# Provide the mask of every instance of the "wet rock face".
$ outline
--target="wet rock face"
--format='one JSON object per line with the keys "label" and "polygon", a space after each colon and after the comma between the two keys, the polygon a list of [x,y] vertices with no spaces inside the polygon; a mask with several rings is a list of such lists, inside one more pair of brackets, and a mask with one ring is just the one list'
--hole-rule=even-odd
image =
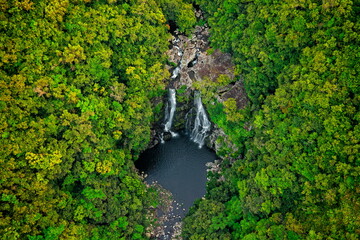
{"label": "wet rock face", "polygon": [[171,41],[171,46],[167,53],[170,62],[177,64],[178,68],[174,67],[169,66],[169,70],[173,73],[178,69],[179,71],[176,78],[169,85],[174,88],[178,88],[185,84],[188,88],[192,88],[192,83],[195,81],[200,81],[206,78],[208,78],[214,81],[222,74],[229,76],[232,80],[234,77],[234,65],[231,60],[231,55],[217,50],[213,51],[210,55],[208,50],[210,49],[208,40],[209,36],[209,29],[205,26],[197,26],[191,38],[183,35],[174,35]]}
{"label": "wet rock face", "polygon": [[227,90],[220,93],[219,96],[220,96],[219,99],[220,102],[225,101],[230,98],[231,98],[235,99],[238,109],[242,109],[245,108],[248,102],[247,94],[246,94],[243,82],[243,80],[239,80],[233,84],[227,86]]}
{"label": "wet rock face", "polygon": [[[172,129],[174,131],[178,131],[185,128],[185,116],[193,106],[193,96],[194,94],[193,83],[207,79],[215,82],[220,75],[227,75],[230,79],[234,79],[234,65],[231,60],[231,55],[220,51],[211,49],[209,45],[209,29],[206,24],[203,26],[196,26],[191,37],[179,34],[177,31],[173,31],[173,36],[171,40],[169,49],[166,54],[170,63],[167,67],[171,74],[170,81],[168,88],[176,89],[176,100],[177,102]],[[244,108],[247,103],[247,99],[242,80],[239,80],[217,91],[217,98],[220,103],[230,98],[235,98],[238,108]],[[149,146],[152,147],[160,142],[159,137],[163,130],[163,117],[156,122],[154,129],[151,133],[151,142]],[[211,144],[213,149],[217,149],[219,147],[214,145],[215,136],[219,136],[219,132],[211,137],[213,140]],[[200,10],[196,10],[196,16],[200,19],[204,19]],[[167,97],[163,97],[163,102],[167,101]]]}
{"label": "wet rock face", "polygon": [[226,75],[230,77],[232,80],[234,77],[234,66],[231,60],[231,55],[226,53],[223,53],[218,50],[216,50],[210,55],[209,55],[205,52],[206,53],[201,53],[199,57],[199,63],[195,66],[194,67],[194,71],[197,72],[197,79],[199,80],[203,79],[207,77],[214,81],[220,76],[218,75]]}
{"label": "wet rock face", "polygon": [[[170,48],[167,52],[168,60],[173,64],[168,66],[168,68],[171,73],[171,80],[168,88],[183,89],[185,85],[187,90],[177,91],[177,107],[174,122],[174,130],[177,131],[184,128],[186,114],[193,106],[193,93],[194,95],[192,84],[197,81],[201,81],[204,79],[208,79],[215,81],[220,75],[224,74],[233,79],[234,77],[234,65],[231,60],[231,55],[222,52],[218,50],[209,50],[209,30],[207,26],[196,26],[191,37],[175,34],[172,38]],[[201,13],[199,11],[197,14],[201,17]]]}

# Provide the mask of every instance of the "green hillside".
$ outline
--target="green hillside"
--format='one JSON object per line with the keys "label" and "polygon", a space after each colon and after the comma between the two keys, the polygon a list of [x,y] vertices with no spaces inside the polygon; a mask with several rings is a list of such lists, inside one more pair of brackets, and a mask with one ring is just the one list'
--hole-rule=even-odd
{"label": "green hillside", "polygon": [[[212,1],[200,0],[196,2],[206,11],[211,30],[211,41],[213,46],[231,53],[237,66],[237,70],[244,80],[245,87],[251,102],[245,110],[236,110],[235,100],[228,100],[223,104],[217,103],[211,95],[207,98],[210,117],[228,134],[223,149],[217,153],[224,157],[223,168],[224,182],[217,173],[208,185],[206,200],[200,201],[185,220],[185,236],[191,239],[358,239],[360,235],[360,156],[359,152],[360,128],[359,98],[360,12],[360,1],[316,1],[226,0]],[[199,88],[203,91],[216,88],[215,83],[203,83]],[[230,142],[234,146],[226,148],[226,142]]]}
{"label": "green hillside", "polygon": [[[360,76],[360,0],[193,0],[0,0],[0,240],[25,239],[34,240],[75,239],[148,239],[155,224],[154,208],[159,204],[156,191],[146,186],[134,167],[139,154],[148,147],[152,126],[162,114],[159,99],[165,95],[170,75],[166,67],[171,25],[176,24],[180,32],[189,35],[197,21],[193,9],[193,4],[202,9],[210,29],[210,40],[212,47],[230,53],[236,66],[236,76],[233,81],[223,77],[214,82],[205,79],[193,85],[200,90],[210,118],[227,135],[217,138],[217,144],[222,146],[216,153],[223,159],[220,172],[209,173],[206,198],[197,201],[184,220],[183,239],[238,239],[250,240],[261,239],[360,239]],[[221,103],[216,100],[219,89],[235,81],[243,81],[249,100],[247,108],[239,109],[234,98]]]}
{"label": "green hillside", "polygon": [[167,20],[176,21],[183,32],[189,31],[195,20],[191,5],[178,1],[171,2],[171,12],[166,20],[163,9],[170,8],[168,1],[119,1],[113,0],[103,1],[79,0],[21,1],[5,0],[0,2],[0,157],[0,239],[77,239],[146,239],[149,226],[155,221],[149,212],[156,204],[155,195],[145,186],[135,170],[133,162],[146,147],[150,137],[150,127],[155,118],[151,98],[162,95],[169,73],[164,68],[169,37]]}

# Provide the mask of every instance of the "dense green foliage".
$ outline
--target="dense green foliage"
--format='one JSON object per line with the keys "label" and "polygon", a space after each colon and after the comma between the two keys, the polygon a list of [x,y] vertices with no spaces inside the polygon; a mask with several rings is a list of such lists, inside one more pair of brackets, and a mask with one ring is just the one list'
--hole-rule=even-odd
{"label": "dense green foliage", "polygon": [[[148,213],[149,207],[155,205],[155,199],[136,173],[133,162],[141,151],[146,148],[150,137],[150,126],[153,119],[152,98],[162,94],[169,73],[163,68],[166,58],[163,53],[167,50],[169,37],[167,21],[162,11],[160,1],[78,0],[21,1],[5,0],[0,2],[0,146],[0,239],[146,239],[146,229],[153,221]],[[192,25],[194,17],[189,5],[179,0],[172,9],[175,21],[179,20],[182,31],[187,32]]]}
{"label": "dense green foliage", "polygon": [[197,0],[201,7],[206,11],[211,30],[213,45],[233,54],[238,72],[243,76],[246,90],[252,103],[245,110],[237,110],[234,106],[234,100],[230,99],[223,104],[214,102],[212,95],[222,83],[202,83],[197,86],[203,93],[211,118],[229,137],[217,140],[226,144],[218,153],[224,158],[222,177],[216,172],[209,183],[206,199],[198,202],[185,220],[184,237],[191,239],[360,239],[360,164],[359,143],[360,139],[359,110],[360,100],[359,73],[360,41],[359,0],[328,1],[306,0],[301,1],[253,0],[221,0],[215,1]]}
{"label": "dense green foliage", "polygon": [[183,2],[170,0],[157,0],[162,8],[165,15],[169,22],[171,21],[175,23],[178,28],[179,31],[184,33],[186,34],[190,34],[193,27],[196,23],[196,18],[194,14],[193,13],[193,8],[192,4],[184,4]]}
{"label": "dense green foliage", "polygon": [[[0,4],[0,156],[0,239],[146,239],[149,227],[154,220],[148,210],[157,203],[155,193],[144,185],[135,170],[133,162],[146,147],[150,137],[150,127],[160,106],[152,106],[151,100],[164,93],[165,79],[170,75],[164,68],[169,35],[169,24],[175,22],[181,31],[188,34],[196,21],[190,4],[180,0],[75,0],[23,1],[3,0]],[[221,103],[214,101],[217,90],[230,82],[223,76],[216,83],[205,80],[194,85],[201,91],[212,121],[225,131],[226,135],[217,140],[221,147],[217,153],[224,158],[221,172],[211,173],[206,199],[198,201],[185,220],[183,232],[185,239],[358,239],[360,235],[360,156],[359,152],[360,126],[359,48],[360,8],[358,0],[220,0],[214,1],[196,0],[207,15],[213,47],[229,52],[233,55],[237,71],[242,77],[251,103],[246,109],[239,110],[233,98]]]}

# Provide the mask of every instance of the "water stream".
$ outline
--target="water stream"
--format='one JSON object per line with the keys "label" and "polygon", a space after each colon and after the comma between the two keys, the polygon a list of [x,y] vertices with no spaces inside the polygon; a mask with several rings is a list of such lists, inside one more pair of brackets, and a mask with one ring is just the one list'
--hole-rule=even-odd
{"label": "water stream", "polygon": [[195,92],[194,101],[194,108],[190,110],[190,111],[186,116],[186,130],[190,135],[191,140],[198,144],[199,148],[201,148],[204,144],[205,140],[209,133],[211,129],[211,123],[208,118],[204,107],[201,100],[201,96],[199,92]]}
{"label": "water stream", "polygon": [[194,105],[186,117],[186,126],[187,130],[180,134],[171,131],[172,126],[176,109],[176,93],[175,89],[169,89],[167,104],[165,109],[164,132],[170,132],[172,136],[171,141],[163,141],[163,133],[160,134],[160,139],[162,143],[144,152],[136,163],[138,170],[146,175],[145,181],[149,184],[158,186],[166,192],[169,191],[172,199],[167,203],[168,207],[158,209],[158,215],[161,226],[156,232],[156,239],[172,239],[177,233],[181,225],[181,220],[189,209],[195,200],[204,196],[206,189],[206,162],[213,162],[216,158],[215,153],[207,148],[202,148],[210,130],[211,125],[201,100],[200,92],[195,92],[194,101]]}
{"label": "water stream", "polygon": [[[176,137],[177,135],[178,134],[172,131],[171,132],[171,128],[173,123],[174,116],[176,109],[176,93],[175,89],[169,89],[168,98],[168,102],[165,109],[165,117],[164,128],[164,132],[170,132],[172,136],[172,137]],[[161,143],[164,143],[163,136],[163,132],[160,136]]]}
{"label": "water stream", "polygon": [[[179,134],[174,132],[172,128],[176,109],[176,90],[171,87],[168,91],[168,98],[166,102],[163,132],[159,133],[159,137],[162,144],[159,144],[153,148],[146,150],[135,164],[139,171],[146,175],[145,181],[149,184],[159,189],[161,197],[168,199],[169,194],[172,200],[166,201],[162,200],[162,205],[158,207],[157,212],[160,226],[153,231],[157,239],[165,240],[171,239],[179,233],[182,218],[193,204],[194,200],[203,197],[206,191],[206,177],[207,171],[206,162],[213,162],[216,158],[215,153],[206,147],[202,148],[204,142],[210,131],[211,125],[201,100],[200,92],[195,92],[193,105],[190,112],[186,116],[186,130]],[[178,64],[172,72],[171,79],[181,78],[181,70],[183,58],[183,50],[177,44],[180,40],[176,37],[173,43],[177,50],[177,54],[180,58]],[[199,53],[197,52],[193,60],[186,65],[192,68],[198,61]],[[171,133],[171,141],[164,141],[165,136],[164,133]]]}
{"label": "water stream", "polygon": [[165,111],[165,119],[164,130],[165,132],[169,132],[171,129],[173,121],[174,115],[176,108],[176,93],[175,89],[169,89],[169,93],[168,102]]}

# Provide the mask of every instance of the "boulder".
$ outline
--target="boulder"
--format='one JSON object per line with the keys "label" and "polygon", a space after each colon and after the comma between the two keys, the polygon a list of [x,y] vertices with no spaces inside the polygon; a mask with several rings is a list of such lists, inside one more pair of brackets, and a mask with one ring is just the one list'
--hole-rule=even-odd
{"label": "boulder", "polygon": [[[169,50],[167,52],[169,64],[167,67],[171,74],[171,78],[168,87],[173,88],[177,90],[177,105],[172,128],[173,131],[179,131],[185,127],[185,116],[193,106],[193,93],[194,95],[193,83],[197,81],[201,81],[205,79],[209,79],[215,82],[220,75],[227,75],[230,79],[234,79],[234,65],[231,59],[231,55],[217,50],[210,49],[209,42],[209,29],[206,24],[203,26],[196,26],[191,37],[179,34],[175,31],[175,35],[171,38]],[[218,101],[222,102],[230,98],[235,98],[238,108],[244,108],[248,103],[242,80],[237,81],[217,91]],[[217,136],[225,136],[225,133],[215,126],[214,131],[208,138],[207,145],[211,148],[217,151],[220,147],[216,142]],[[157,128],[155,133],[152,133],[152,139],[157,138],[162,133],[163,129]],[[163,118],[158,118],[156,125],[161,126]],[[170,139],[172,135],[164,134],[164,140]],[[202,17],[201,11],[197,10],[198,19]],[[159,142],[152,140],[151,146]],[[162,101],[166,101],[165,97]]]}
{"label": "boulder", "polygon": [[[169,61],[176,65],[180,68],[179,77],[172,80],[170,86],[175,88],[179,88],[184,85],[191,89],[193,81],[200,81],[206,78],[210,79],[214,82],[221,75],[227,75],[230,79],[234,79],[234,65],[231,60],[231,55],[227,53],[223,53],[219,50],[209,51],[210,48],[208,40],[209,36],[209,29],[205,26],[196,26],[196,27],[191,38],[183,35],[174,36],[171,41],[171,45],[167,53]],[[177,68],[171,64],[168,68],[171,73]]]}
{"label": "boulder", "polygon": [[164,141],[168,141],[171,140],[172,136],[170,132],[164,132],[163,135],[163,139]]}
{"label": "boulder", "polygon": [[246,107],[248,103],[248,100],[246,92],[244,86],[243,81],[242,79],[232,84],[228,85],[226,90],[224,91],[219,92],[219,96],[218,100],[221,102],[225,101],[230,98],[231,98],[235,99],[238,109],[242,109]]}

